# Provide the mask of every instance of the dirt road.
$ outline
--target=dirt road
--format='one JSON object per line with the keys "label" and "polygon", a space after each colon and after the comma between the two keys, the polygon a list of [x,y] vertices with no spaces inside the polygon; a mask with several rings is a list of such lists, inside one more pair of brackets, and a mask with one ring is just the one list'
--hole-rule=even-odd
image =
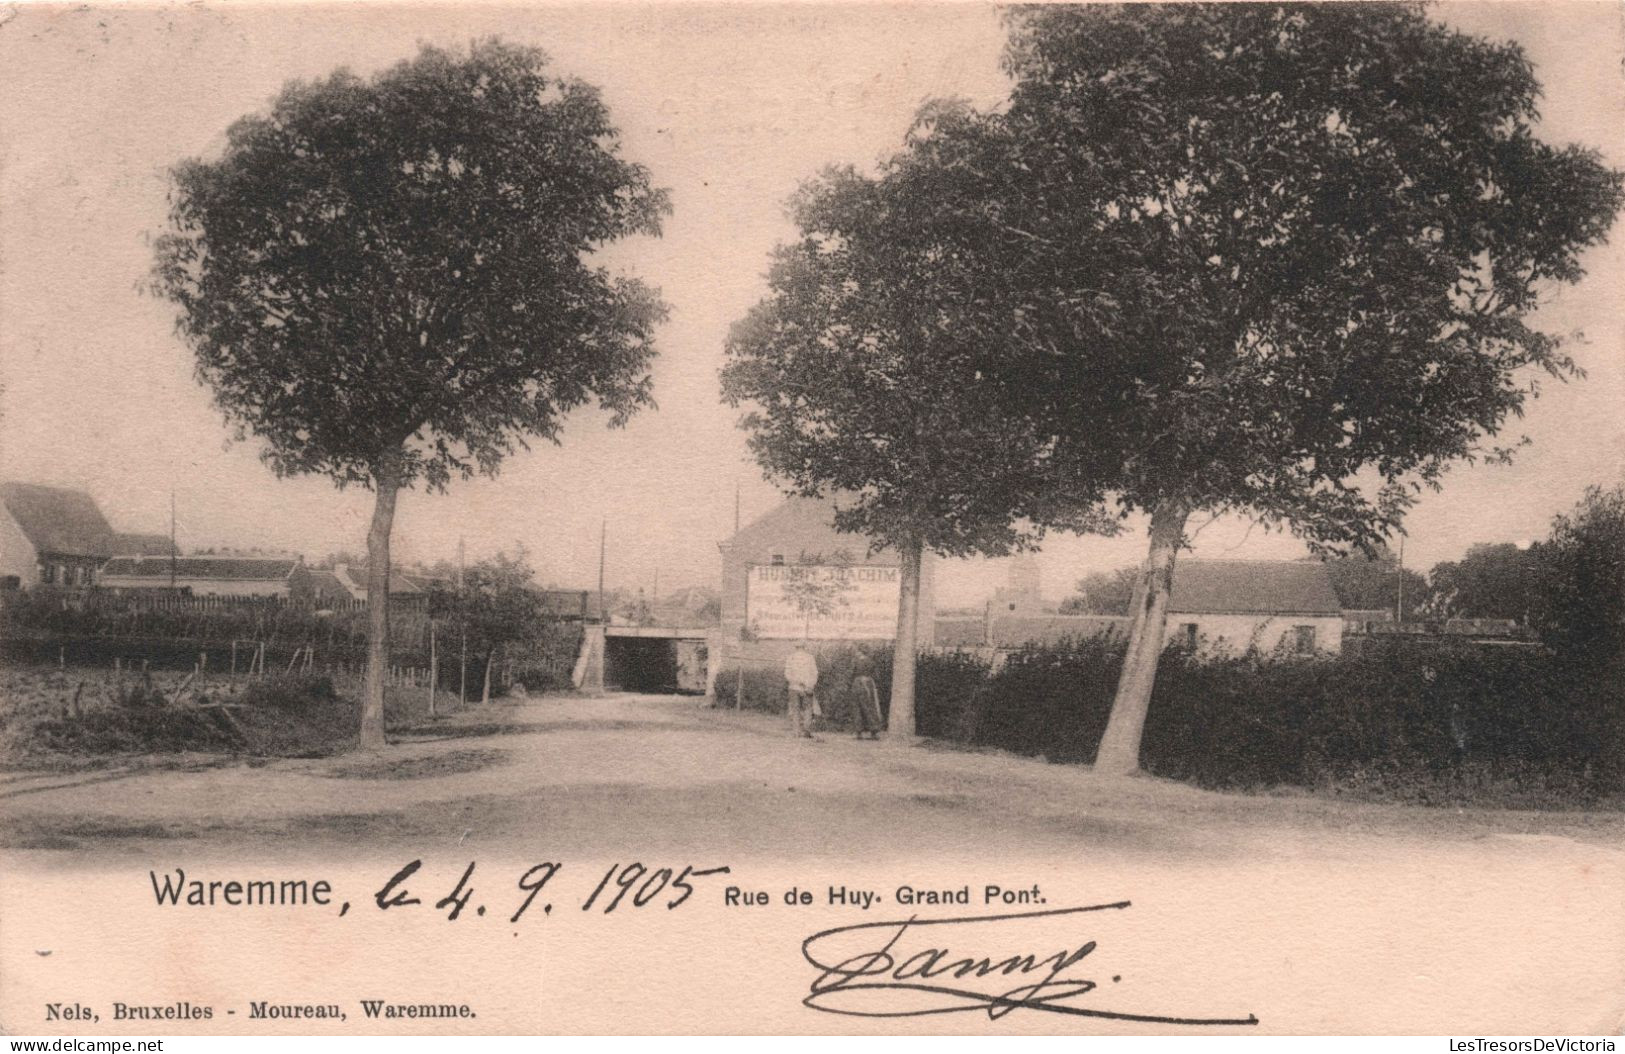
{"label": "dirt road", "polygon": [[257,854],[371,852],[390,845],[500,847],[541,839],[562,851],[612,853],[626,845],[651,850],[703,843],[773,859],[951,856],[973,842],[983,854],[1117,854],[1134,858],[1233,859],[1259,853],[1363,853],[1400,844],[1469,845],[1530,839],[1601,848],[1625,846],[1625,817],[1617,813],[1525,813],[1368,805],[1297,794],[1252,796],[1209,793],[1159,780],[1104,781],[1077,767],[921,745],[905,747],[832,736],[815,743],[791,738],[783,723],[765,715],[711,710],[695,698],[613,695],[600,698],[548,696],[472,708],[435,726],[399,736],[382,755],[266,762],[197,757],[148,759],[72,774],[0,773],[0,849],[76,860],[150,851],[183,842],[190,856],[252,846]]}
{"label": "dirt road", "polygon": [[[1112,1009],[1217,1016],[1255,1012],[1266,1032],[1595,1033],[1622,1027],[1618,994],[1625,990],[1625,818],[1617,814],[1541,814],[1363,805],[1302,795],[1219,795],[1156,780],[1104,781],[1077,767],[931,747],[792,739],[782,719],[704,709],[696,699],[547,697],[476,708],[394,743],[381,756],[269,762],[169,759],[72,774],[0,773],[0,909],[10,942],[0,946],[0,1010],[32,1022],[50,999],[214,1002],[223,1014],[253,998],[316,1003],[387,992],[477,1002],[482,1027],[531,1031],[866,1029],[874,1022],[809,1012],[802,940],[815,930],[869,920],[988,913],[987,884],[1042,892],[1051,907],[1132,901],[1132,910],[1035,933],[1031,947],[1098,938]],[[160,907],[153,874],[182,868],[194,879],[326,879],[344,904],[317,909]],[[626,863],[715,869],[687,905],[586,911],[594,882]],[[512,925],[516,877],[541,860],[564,862],[545,903]],[[479,907],[450,923],[438,898],[473,863]],[[417,860],[411,908],[374,908],[391,874]],[[308,1030],[310,1023],[227,1019],[222,1027]],[[968,897],[924,907],[908,891],[957,889]],[[1053,1029],[1046,1015],[1013,1015],[998,1028]],[[835,902],[836,888],[872,891],[873,909]],[[907,1023],[940,1031],[974,1026],[953,1015]],[[761,898],[736,906],[729,885]]]}

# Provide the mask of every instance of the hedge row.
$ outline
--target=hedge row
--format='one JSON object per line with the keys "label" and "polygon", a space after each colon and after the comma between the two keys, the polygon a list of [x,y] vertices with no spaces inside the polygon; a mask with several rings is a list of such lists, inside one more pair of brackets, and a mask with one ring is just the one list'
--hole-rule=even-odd
{"label": "hedge row", "polygon": [[[1625,793],[1625,672],[1617,661],[1598,665],[1533,648],[1414,644],[1396,640],[1337,657],[1290,661],[1203,658],[1173,647],[1164,654],[1146,727],[1141,760],[1149,772],[1210,788],[1241,789],[1286,786],[1350,789],[1421,800],[1452,800],[1494,794],[1504,803],[1580,802]],[[922,655],[917,675],[917,721],[921,735],[1069,763],[1091,763],[1108,716],[1122,662],[1123,645],[1083,639],[1015,651],[996,672],[972,656]],[[851,728],[850,668],[860,656],[870,662],[885,706],[890,682],[890,652],[847,648],[821,651],[820,697],[826,725]],[[783,712],[783,675],[768,669],[747,674],[746,706]],[[731,678],[719,678],[719,705],[732,706]]]}

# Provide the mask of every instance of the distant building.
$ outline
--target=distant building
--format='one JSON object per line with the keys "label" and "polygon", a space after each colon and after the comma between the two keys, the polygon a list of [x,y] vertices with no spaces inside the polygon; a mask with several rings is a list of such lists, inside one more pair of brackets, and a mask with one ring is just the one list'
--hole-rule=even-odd
{"label": "distant building", "polygon": [[[332,570],[331,575],[338,580],[353,600],[366,601],[368,596],[368,568],[337,563]],[[414,579],[395,568],[389,575],[389,593],[391,600],[406,603],[426,602],[426,592]]]}
{"label": "distant building", "polygon": [[125,591],[173,590],[199,596],[267,597],[287,598],[309,595],[309,572],[300,557],[232,556],[209,555],[202,556],[158,557],[120,556],[108,561],[100,572],[100,585],[110,590]]}
{"label": "distant building", "polygon": [[[835,591],[829,616],[812,619],[813,640],[889,640],[894,638],[901,562],[895,550],[868,553],[869,539],[834,529],[834,505],[828,501],[792,497],[718,545],[721,554],[720,619],[723,635],[785,640],[785,649],[800,632],[787,622],[782,627],[779,581],[807,578],[814,569],[833,568],[832,574],[846,579]],[[921,647],[932,645],[934,601],[934,562],[928,554],[921,572],[920,625]]]}
{"label": "distant building", "polygon": [[1377,633],[1395,624],[1395,611],[1389,608],[1380,609],[1345,609],[1341,612],[1344,623],[1344,634],[1357,635]]}
{"label": "distant building", "polygon": [[[297,596],[307,597],[319,606],[350,602],[366,602],[369,592],[367,568],[341,563],[330,569],[320,568],[309,568]],[[392,606],[426,606],[428,598],[429,586],[418,576],[410,575],[397,569],[391,572],[389,589]]]}
{"label": "distant building", "polygon": [[1031,618],[1053,613],[1053,609],[1046,604],[1043,597],[1041,572],[1036,556],[1030,553],[1021,553],[1009,559],[1006,586],[996,590],[991,602],[994,617]]}
{"label": "distant building", "polygon": [[1168,640],[1218,653],[1275,652],[1310,655],[1341,652],[1344,623],[1342,610],[1324,565],[1318,561],[1185,560],[1177,563],[1166,618]]}
{"label": "distant building", "polygon": [[996,607],[984,616],[939,616],[935,621],[935,643],[938,648],[1012,650],[1031,644],[1058,644],[1066,640],[1096,638],[1126,639],[1131,619],[1124,616],[1090,614],[1076,615],[1001,613]]}
{"label": "distant building", "polygon": [[[777,670],[797,640],[805,638],[816,648],[844,643],[887,643],[895,638],[901,571],[898,553],[887,549],[870,554],[868,538],[838,531],[833,526],[835,506],[827,501],[792,497],[720,543],[719,626],[707,632],[709,679],[725,665]],[[928,554],[921,570],[918,639],[921,649],[934,646],[934,561]],[[810,613],[798,607],[797,596],[808,592],[825,594],[823,614]]]}
{"label": "distant building", "polygon": [[[1209,654],[1272,653],[1280,649],[1296,654],[1330,654],[1341,652],[1345,618],[1323,564],[1316,562],[1183,560],[1177,563],[1165,621],[1167,643],[1196,648]],[[942,618],[936,620],[937,643],[943,647],[1014,649],[1027,644],[1054,644],[1069,638],[1127,638],[1132,620],[1126,616],[1090,615],[1023,615],[992,609],[987,618]]]}
{"label": "distant building", "polygon": [[162,556],[179,555],[179,550],[167,535],[146,533],[127,533],[119,532],[114,535],[113,556]]}
{"label": "distant building", "polygon": [[96,584],[98,569],[114,553],[116,535],[90,495],[78,490],[26,483],[9,482],[0,484],[0,582],[27,589],[35,586],[88,587]]}
{"label": "distant building", "polygon": [[339,603],[347,603],[355,599],[348,585],[330,569],[320,568],[310,568],[305,581],[306,595],[317,607],[329,607]]}

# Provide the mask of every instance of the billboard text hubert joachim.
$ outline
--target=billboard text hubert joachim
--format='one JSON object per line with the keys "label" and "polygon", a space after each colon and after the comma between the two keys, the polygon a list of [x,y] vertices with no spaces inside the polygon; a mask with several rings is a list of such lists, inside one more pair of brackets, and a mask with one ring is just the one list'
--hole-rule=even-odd
{"label": "billboard text hubert joachim", "polygon": [[785,565],[754,565],[749,568],[747,583],[747,624],[754,635],[766,639],[805,638],[821,640],[891,639],[895,635],[900,583],[899,568],[882,566]]}

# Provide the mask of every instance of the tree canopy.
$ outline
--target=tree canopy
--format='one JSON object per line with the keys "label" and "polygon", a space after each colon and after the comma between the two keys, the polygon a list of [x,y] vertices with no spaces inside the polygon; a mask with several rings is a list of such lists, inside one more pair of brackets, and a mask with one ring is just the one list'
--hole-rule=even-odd
{"label": "tree canopy", "polygon": [[1078,486],[1061,487],[1055,473],[1066,463],[1042,422],[1017,412],[1025,389],[996,338],[980,328],[986,299],[1001,288],[988,280],[987,262],[974,252],[978,219],[966,211],[941,208],[944,197],[965,201],[974,191],[959,180],[975,172],[958,162],[959,140],[934,135],[938,120],[956,120],[951,108],[926,111],[907,145],[873,176],[836,168],[805,184],[790,208],[802,236],[774,253],[767,297],[733,328],[721,388],[729,405],[750,407],[741,422],[764,472],[794,494],[836,500],[835,525],[901,554],[902,576],[890,731],[911,735],[914,637],[923,553],[998,555],[1029,543],[1044,526],[1110,528]]}
{"label": "tree canopy", "polygon": [[591,250],[631,234],[656,234],[668,201],[643,168],[617,156],[615,130],[595,88],[551,74],[539,50],[486,40],[463,56],[432,47],[367,81],[343,69],[320,81],[289,83],[266,111],[233,123],[221,158],[186,160],[174,168],[169,232],[158,241],[157,287],[180,306],[179,331],[195,348],[197,371],[239,433],[262,439],[265,459],[280,474],[313,473],[371,486],[381,460],[389,459],[402,484],[419,477],[439,489],[454,475],[489,472],[528,437],[556,440],[566,412],[596,398],[618,423],[649,402],[652,331],[665,310],[652,289],[589,264]]}
{"label": "tree canopy", "polygon": [[1372,546],[1370,554],[1358,551],[1325,559],[1325,566],[1341,606],[1346,609],[1384,610],[1398,614],[1402,595],[1407,616],[1422,606],[1429,593],[1429,580],[1414,569],[1401,567],[1399,559],[1384,545]]}
{"label": "tree canopy", "polygon": [[1507,454],[1489,443],[1546,375],[1565,379],[1576,371],[1557,338],[1530,324],[1541,291],[1581,277],[1580,252],[1602,240],[1622,201],[1621,177],[1584,148],[1550,146],[1536,137],[1538,83],[1522,50],[1440,26],[1417,4],[1216,4],[1025,6],[1010,11],[1006,66],[1016,82],[1007,108],[973,124],[985,194],[962,208],[992,220],[982,247],[1003,287],[991,303],[1030,364],[1029,408],[1065,452],[1091,451],[1086,480],[1104,463],[1123,508],[1150,512],[1152,538],[1116,712],[1102,747],[1102,767],[1132,770],[1163,634],[1163,609],[1191,512],[1233,512],[1296,532],[1318,550],[1372,546],[1397,528],[1409,504],[1457,458]]}
{"label": "tree canopy", "polygon": [[1527,623],[1540,588],[1541,562],[1537,547],[1521,548],[1514,543],[1474,544],[1459,561],[1440,562],[1431,569],[1429,607],[1436,614],[1447,617],[1515,619]]}
{"label": "tree canopy", "polygon": [[[1122,439],[1126,460],[1115,487],[1127,503],[1146,510],[1172,498],[1192,509],[1229,509],[1291,527],[1315,545],[1372,544],[1394,528],[1419,484],[1436,479],[1450,459],[1476,454],[1532,390],[1539,372],[1569,377],[1574,367],[1557,340],[1526,323],[1543,284],[1580,278],[1579,251],[1601,240],[1622,201],[1620,174],[1603,168],[1590,150],[1549,146],[1534,136],[1538,83],[1518,47],[1481,40],[1431,22],[1419,4],[1042,5],[1013,11],[1007,66],[1018,81],[1004,119],[1012,173],[998,206],[1024,234],[1001,240],[1006,253],[1033,264],[1011,275],[1036,303],[1070,304],[1057,328],[1035,336],[1036,350],[1087,358],[1123,397],[1114,415],[1072,425]],[[1064,425],[1074,416],[1063,389],[1054,411]]]}
{"label": "tree canopy", "polygon": [[1122,616],[1130,612],[1135,586],[1139,576],[1138,567],[1124,567],[1108,572],[1091,572],[1077,582],[1075,593],[1061,602],[1060,609],[1061,614],[1092,614]]}
{"label": "tree canopy", "polygon": [[1540,566],[1540,584],[1534,598],[1531,616],[1544,641],[1570,656],[1601,664],[1615,663],[1612,677],[1619,678],[1618,662],[1625,658],[1625,483],[1610,487],[1592,486],[1570,512],[1555,517],[1550,538],[1534,547]]}
{"label": "tree canopy", "polygon": [[979,225],[970,215],[941,208],[945,196],[965,200],[971,189],[955,183],[966,171],[942,151],[958,149],[957,141],[932,135],[934,113],[927,111],[909,144],[870,178],[850,168],[832,169],[803,185],[790,208],[802,237],[777,249],[768,278],[770,293],[730,333],[721,388],[729,405],[750,407],[742,420],[752,450],[768,474],[802,496],[840,498],[837,525],[887,547],[919,542],[942,555],[1001,554],[1025,545],[1041,525],[1080,529],[1103,525],[1090,507],[1058,494],[1055,438],[1020,414],[1025,388],[1012,368],[1019,367],[981,327],[986,312],[965,310],[999,291],[973,250]]}
{"label": "tree canopy", "polygon": [[244,117],[229,127],[222,157],[184,161],[173,169],[168,232],[158,240],[153,286],[179,306],[178,331],[195,351],[197,372],[240,437],[260,440],[264,459],[279,475],[316,474],[376,491],[369,541],[369,658],[361,741],[368,748],[383,744],[383,669],[387,663],[389,544],[398,490],[418,482],[441,491],[453,476],[494,475],[503,458],[534,439],[557,442],[565,415],[595,399],[617,425],[649,403],[653,331],[666,310],[652,289],[591,263],[592,252],[626,235],[657,234],[668,203],[643,167],[619,157],[617,133],[596,89],[550,73],[541,51],[491,40],[460,54],[432,47],[366,81],[343,69],[320,81],[289,83],[264,112]]}

